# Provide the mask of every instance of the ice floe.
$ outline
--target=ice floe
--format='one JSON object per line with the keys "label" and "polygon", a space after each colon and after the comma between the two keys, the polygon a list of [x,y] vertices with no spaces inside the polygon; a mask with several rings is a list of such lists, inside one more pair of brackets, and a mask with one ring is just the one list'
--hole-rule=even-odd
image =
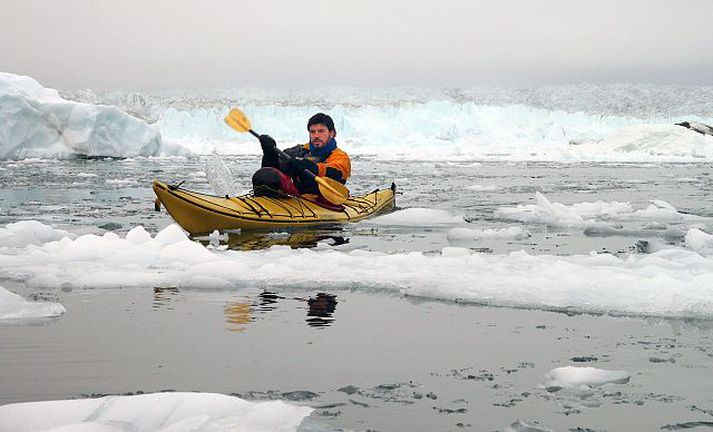
{"label": "ice floe", "polygon": [[60,304],[52,302],[31,302],[26,300],[20,296],[0,286],[0,323],[18,323],[58,317],[65,313],[66,309]]}
{"label": "ice floe", "polygon": [[[445,248],[438,254],[416,252],[387,254],[359,249],[344,252],[325,244],[318,248],[294,250],[286,246],[276,246],[260,251],[213,250],[191,240],[177,225],[172,225],[152,236],[141,227],[134,228],[123,238],[110,232],[100,236],[89,234],[14,250],[9,253],[0,253],[0,280],[7,279],[21,282],[31,288],[53,289],[90,288],[115,288],[127,286],[174,287],[181,289],[239,289],[247,287],[278,287],[301,290],[324,286],[332,289],[393,290],[403,295],[501,306],[614,314],[713,319],[713,258],[683,248],[666,248],[651,254],[619,257],[605,253],[567,256],[531,255],[523,251],[506,254],[485,254],[458,247]],[[324,274],[313,272],[315,262],[331,270]]]}
{"label": "ice floe", "polygon": [[603,201],[576,203],[569,205],[553,202],[540,192],[535,193],[536,204],[518,205],[514,207],[501,207],[496,210],[496,216],[506,220],[566,227],[587,227],[596,226],[595,222],[602,221],[646,220],[651,221],[692,221],[701,220],[700,217],[681,213],[667,202],[660,200],[652,200],[647,207],[635,210],[630,203],[614,201],[607,202]]}
{"label": "ice floe", "polygon": [[606,154],[614,158],[618,155],[640,154],[643,159],[647,156],[656,157],[677,157],[710,158],[713,154],[713,136],[703,135],[692,130],[675,125],[657,124],[650,125],[638,125],[624,127],[616,130],[597,143],[588,145],[588,149],[594,153]]}
{"label": "ice floe", "polygon": [[713,254],[713,235],[707,233],[697,228],[692,228],[685,234],[685,242],[687,246],[693,250],[706,254]]}
{"label": "ice floe", "polygon": [[599,369],[592,367],[584,367],[566,366],[550,370],[545,376],[545,382],[543,386],[547,391],[554,394],[567,413],[574,413],[586,408],[596,408],[602,405],[603,395],[602,386],[610,384],[627,384],[631,378],[631,374],[625,371],[615,371]]}
{"label": "ice floe", "polygon": [[221,394],[204,393],[167,392],[129,396],[107,396],[100,398],[19,403],[0,406],[0,430],[7,432],[51,431],[74,432],[86,431],[113,432],[155,431],[176,432],[213,431],[287,432],[296,430],[302,422],[313,410],[308,407],[290,405],[281,401],[251,402],[235,397]]}
{"label": "ice floe", "polygon": [[628,383],[631,376],[628,372],[622,371],[614,371],[599,369],[592,367],[584,367],[566,366],[550,370],[545,376],[545,387],[548,391],[553,392],[558,391],[564,388],[587,388],[598,387],[608,383],[623,384]]}

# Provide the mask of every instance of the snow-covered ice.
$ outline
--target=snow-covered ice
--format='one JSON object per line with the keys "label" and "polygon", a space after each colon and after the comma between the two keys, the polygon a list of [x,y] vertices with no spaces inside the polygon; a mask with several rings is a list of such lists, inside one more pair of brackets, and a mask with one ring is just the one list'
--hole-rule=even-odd
{"label": "snow-covered ice", "polygon": [[702,158],[709,159],[713,154],[713,136],[704,135],[683,127],[675,125],[638,125],[620,128],[605,137],[601,142],[587,145],[587,150],[597,153],[602,153],[613,156],[617,155],[638,154],[654,157],[659,156]]}
{"label": "snow-covered ice", "polygon": [[592,367],[584,367],[566,366],[550,370],[545,376],[546,381],[544,385],[549,391],[553,392],[565,388],[587,388],[598,387],[608,383],[620,384],[624,384],[629,382],[631,376],[628,372],[622,371],[614,371],[599,369]]}
{"label": "snow-covered ice", "polygon": [[709,255],[713,254],[713,235],[707,233],[697,228],[692,228],[688,230],[685,236],[685,242],[688,247],[700,253]]}
{"label": "snow-covered ice", "polygon": [[568,205],[550,201],[542,192],[535,192],[536,204],[518,205],[514,207],[502,207],[497,210],[496,215],[503,219],[523,222],[544,224],[552,226],[575,227],[585,227],[592,226],[593,222],[606,222],[630,220],[669,221],[687,220],[691,221],[700,220],[698,216],[683,214],[667,202],[660,200],[652,200],[647,207],[635,210],[630,203],[613,201],[609,202],[601,201],[576,203]]}
{"label": "snow-covered ice", "polygon": [[0,286],[0,323],[18,323],[58,317],[65,313],[66,309],[60,304],[52,302],[31,302],[26,300],[20,296]]}
{"label": "snow-covered ice", "polygon": [[602,386],[609,384],[627,384],[631,378],[631,374],[625,371],[616,371],[587,367],[566,366],[550,370],[545,376],[545,382],[543,386],[548,392],[556,394],[557,398],[567,412],[575,412],[587,408],[596,408],[601,406],[603,397]]}
{"label": "snow-covered ice", "polygon": [[284,432],[295,431],[306,417],[312,412],[313,408],[290,405],[280,401],[260,402],[249,402],[239,398],[221,394],[201,393],[168,392],[126,396],[107,396],[100,398],[19,403],[0,406],[0,430],[7,432],[27,432],[36,431],[77,432],[83,431],[112,432],[156,431],[175,432],[222,431],[267,432],[279,431]]}
{"label": "snow-covered ice", "polygon": [[[394,290],[404,295],[505,306],[551,310],[570,310],[619,315],[713,318],[713,256],[703,256],[691,250],[670,248],[647,255],[632,255],[622,258],[605,253],[567,256],[531,255],[523,251],[506,254],[483,254],[463,248],[446,248],[438,255],[415,252],[387,254],[362,250],[342,252],[328,246],[312,249],[293,250],[286,246],[274,246],[266,250],[244,251],[208,249],[189,239],[177,225],[171,225],[153,237],[140,226],[133,229],[123,238],[110,232],[100,236],[89,234],[72,239],[68,237],[0,255],[0,278],[22,281],[30,287],[48,289],[69,288],[113,288],[131,286],[164,286],[195,289],[234,289],[250,286],[276,286],[311,289],[323,284],[335,288]],[[315,261],[333,270],[327,275],[317,275],[311,270]]]}
{"label": "snow-covered ice", "polygon": [[19,159],[35,157],[50,158],[64,158],[78,155],[96,157],[102,156],[113,157],[154,156],[162,152],[161,134],[143,121],[128,115],[115,107],[86,104],[64,100],[56,90],[45,88],[30,77],[0,72],[0,121],[3,126],[0,130],[0,159]]}

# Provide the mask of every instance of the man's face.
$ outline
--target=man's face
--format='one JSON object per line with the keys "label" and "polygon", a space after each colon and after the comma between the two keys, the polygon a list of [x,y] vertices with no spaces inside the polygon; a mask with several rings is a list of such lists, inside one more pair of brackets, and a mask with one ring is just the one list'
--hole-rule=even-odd
{"label": "man's face", "polygon": [[313,124],[309,128],[310,141],[315,148],[320,148],[324,146],[331,139],[335,137],[335,132],[328,129],[326,125],[320,124]]}

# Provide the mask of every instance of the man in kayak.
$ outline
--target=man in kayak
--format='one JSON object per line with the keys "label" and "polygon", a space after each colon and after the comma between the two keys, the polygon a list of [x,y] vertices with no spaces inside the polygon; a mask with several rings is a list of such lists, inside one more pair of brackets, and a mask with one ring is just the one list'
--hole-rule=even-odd
{"label": "man in kayak", "polygon": [[288,161],[280,160],[276,148],[276,141],[268,135],[260,135],[260,141],[263,153],[261,167],[252,177],[254,196],[268,196],[277,197],[285,194],[295,196],[306,194],[312,194],[319,195],[318,186],[313,177],[305,173],[305,169],[321,177],[328,177],[345,184],[351,173],[351,165],[349,157],[345,152],[338,148],[335,138],[336,132],[332,118],[324,113],[318,113],[310,118],[307,125],[310,140],[308,144],[294,146],[283,151],[293,159]]}

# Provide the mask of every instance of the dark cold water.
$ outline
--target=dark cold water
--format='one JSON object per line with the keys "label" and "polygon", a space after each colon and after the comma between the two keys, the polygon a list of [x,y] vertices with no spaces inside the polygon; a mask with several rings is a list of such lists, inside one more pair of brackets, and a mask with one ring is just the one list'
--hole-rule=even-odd
{"label": "dark cold water", "polygon": [[[31,325],[0,326],[0,403],[157,391],[200,391],[233,394],[250,400],[281,399],[317,408],[303,427],[307,430],[501,430],[534,427],[577,431],[670,430],[707,430],[713,420],[713,326],[709,321],[656,320],[496,308],[405,298],[359,287],[331,292],[300,289],[219,291],[160,289],[154,287],[38,293],[16,282],[0,281],[0,285],[29,297],[51,298],[64,304],[69,312],[59,320]],[[618,233],[506,221],[494,216],[497,207],[533,203],[536,190],[558,203],[629,201],[634,208],[645,208],[652,199],[666,201],[681,212],[701,216],[704,227],[712,213],[710,166],[703,164],[600,164],[383,162],[357,158],[352,192],[367,192],[395,180],[401,189],[398,206],[440,209],[464,216],[471,226],[481,229],[519,225],[533,234],[525,240],[489,239],[463,245],[487,253],[500,254],[522,249],[534,254],[568,254],[607,251],[617,254],[647,253],[647,245],[680,245],[683,237],[670,234],[683,222],[672,220],[655,226],[636,220],[623,221]],[[75,233],[125,232],[140,224],[153,234],[172,222],[165,212],[154,213],[150,180],[181,181],[198,190],[210,190],[203,176],[186,174],[204,170],[206,159],[163,159],[127,161],[103,160],[0,162],[0,225],[30,218]],[[314,246],[313,237],[342,243],[340,249],[365,248],[389,252],[414,251],[433,253],[450,244],[445,235],[452,225],[389,226],[360,223],[336,231],[304,233],[304,246]],[[569,365],[628,371],[632,377],[628,384],[608,384],[587,392],[550,392],[543,387],[547,371]],[[245,193],[254,159],[225,158]],[[295,234],[285,233],[258,238],[247,236],[230,246],[237,248],[263,247]]]}

